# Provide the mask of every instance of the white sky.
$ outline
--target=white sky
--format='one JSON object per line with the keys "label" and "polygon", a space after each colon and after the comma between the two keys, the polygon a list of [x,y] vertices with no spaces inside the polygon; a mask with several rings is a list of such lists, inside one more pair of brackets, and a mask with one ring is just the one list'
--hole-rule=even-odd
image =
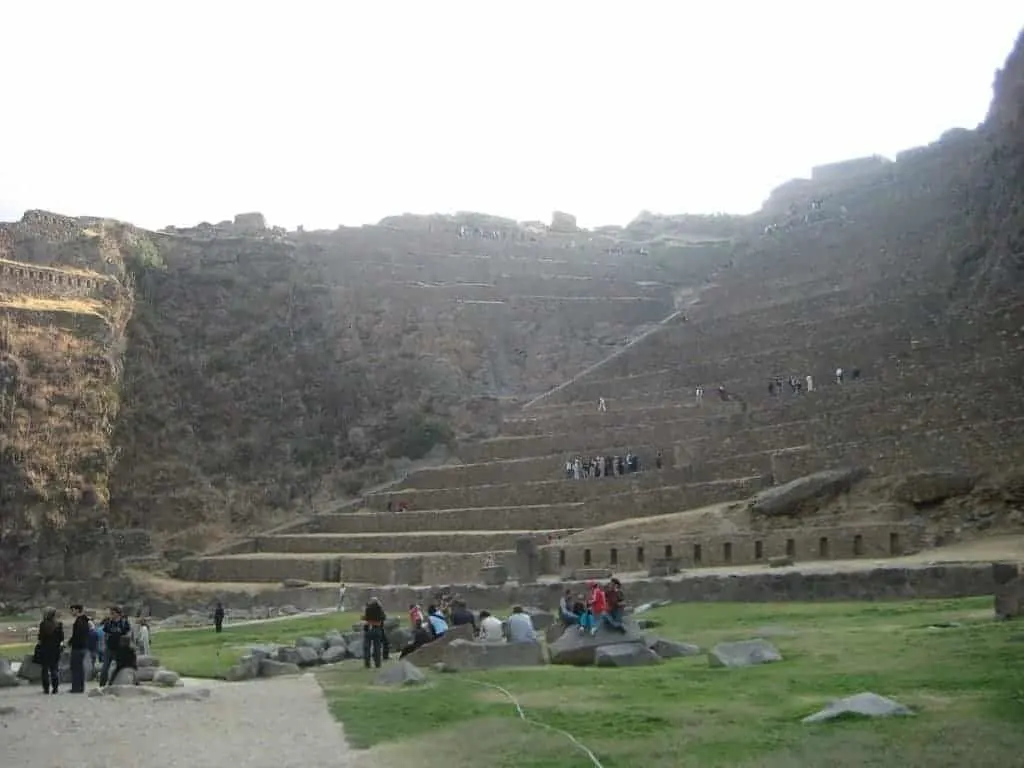
{"label": "white sky", "polygon": [[888,155],[933,140],[951,126],[974,127],[986,114],[995,70],[1002,65],[1024,20],[1020,0],[811,2],[802,0],[657,0],[468,0],[404,1],[66,0],[36,2],[0,1],[0,153],[0,219],[17,218],[26,207],[113,217],[152,227],[228,219],[236,212],[259,210],[280,226],[329,227],[370,222],[394,213],[475,210],[523,219],[548,219],[553,208],[575,213],[583,226],[628,222],[643,208],[666,213],[754,210],[774,186],[819,164],[877,152]]}

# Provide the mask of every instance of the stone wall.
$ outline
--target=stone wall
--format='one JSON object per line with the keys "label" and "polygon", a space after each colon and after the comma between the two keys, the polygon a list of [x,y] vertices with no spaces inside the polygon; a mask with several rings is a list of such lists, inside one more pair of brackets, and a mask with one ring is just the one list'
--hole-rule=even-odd
{"label": "stone wall", "polygon": [[636,536],[626,539],[576,544],[558,543],[542,547],[543,573],[556,573],[566,576],[579,568],[596,567],[624,571],[644,570],[657,560],[672,560],[681,568],[693,568],[766,563],[770,558],[788,556],[798,561],[847,560],[860,557],[875,558],[897,556],[918,550],[922,544],[922,527],[914,524],[891,523],[878,525],[819,526],[754,532],[739,532],[723,535]]}
{"label": "stone wall", "polygon": [[109,283],[111,279],[36,265],[0,260],[0,290],[9,291],[23,295],[65,297],[92,297],[95,292]]}
{"label": "stone wall", "polygon": [[[678,577],[637,580],[626,582],[627,601],[633,606],[653,600],[671,600],[677,602],[781,602],[806,601],[897,600],[955,598],[992,595],[992,565],[971,563],[927,566],[884,566],[871,569],[833,572],[801,571],[800,567],[766,570],[760,573],[706,574],[691,572]],[[476,583],[450,584],[451,589],[465,598],[471,606],[496,608],[516,604],[554,609],[565,589],[584,590],[585,583],[568,581],[525,585],[510,584],[503,587],[486,587]],[[346,600],[360,606],[371,596],[378,596],[389,610],[398,610],[414,602],[430,601],[437,587],[412,588],[407,586],[366,587],[350,587]]]}

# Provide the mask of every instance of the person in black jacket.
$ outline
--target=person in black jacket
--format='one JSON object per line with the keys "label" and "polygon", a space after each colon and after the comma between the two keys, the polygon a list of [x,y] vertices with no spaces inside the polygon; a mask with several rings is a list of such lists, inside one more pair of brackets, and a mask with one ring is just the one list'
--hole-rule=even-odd
{"label": "person in black jacket", "polygon": [[41,681],[44,694],[57,694],[59,685],[59,665],[64,639],[63,625],[57,620],[57,612],[55,608],[48,608],[44,611],[43,618],[39,626],[38,642],[34,659],[41,667]]}
{"label": "person in black jacket", "polygon": [[121,637],[130,637],[132,628],[119,607],[111,607],[109,617],[103,621],[102,628],[104,633],[105,651],[103,662],[101,669],[99,683],[101,687],[106,686],[108,682],[111,664],[116,660],[116,655],[121,643]]}
{"label": "person in black jacket", "polygon": [[364,629],[363,658],[365,667],[370,669],[371,655],[375,667],[380,669],[382,662],[382,655],[384,639],[384,623],[386,619],[386,615],[378,598],[374,597],[367,602],[363,615]]}
{"label": "person in black jacket", "polygon": [[90,618],[85,614],[83,605],[75,604],[70,606],[71,613],[74,618],[70,641],[71,693],[84,693],[86,677],[86,660],[89,656],[90,632]]}

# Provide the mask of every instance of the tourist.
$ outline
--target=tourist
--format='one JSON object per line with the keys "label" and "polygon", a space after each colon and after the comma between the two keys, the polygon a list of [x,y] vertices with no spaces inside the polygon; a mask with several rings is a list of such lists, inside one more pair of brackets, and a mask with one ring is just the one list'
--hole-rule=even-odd
{"label": "tourist", "polygon": [[511,643],[537,642],[537,634],[529,615],[524,612],[522,606],[515,606],[508,620],[508,641]]}
{"label": "tourist", "polygon": [[371,657],[375,667],[380,668],[382,663],[384,636],[384,624],[386,616],[378,598],[372,596],[365,607],[362,619],[364,626],[363,658],[365,668],[369,669],[371,664]]}
{"label": "tourist", "polygon": [[588,602],[592,618],[588,627],[591,634],[596,634],[599,625],[603,620],[604,615],[607,609],[607,601],[605,593],[602,587],[595,581],[589,581],[588,585],[590,589],[589,601]]}
{"label": "tourist", "polygon": [[131,635],[131,627],[128,621],[124,616],[120,608],[116,607],[110,607],[108,618],[103,621],[102,626],[104,641],[104,654],[99,683],[101,687],[107,685],[111,666],[121,645],[121,637]]}
{"label": "tourist", "polygon": [[478,637],[478,641],[484,643],[503,643],[505,640],[502,622],[488,611],[482,610],[480,613],[480,625]]}
{"label": "tourist", "polygon": [[344,603],[345,595],[347,590],[346,583],[343,581],[339,583],[338,600],[337,612],[344,612]]}
{"label": "tourist", "polygon": [[69,644],[70,654],[71,693],[84,693],[86,677],[86,663],[90,656],[89,650],[90,640],[90,618],[85,614],[83,605],[74,604],[69,607],[74,619]]}
{"label": "tourist", "polygon": [[59,665],[64,639],[63,625],[57,619],[57,612],[55,608],[46,608],[38,629],[37,642],[33,656],[33,661],[41,666],[41,677],[43,694],[57,694],[59,685]]}
{"label": "tourist", "polygon": [[607,410],[606,401],[604,397],[599,397],[598,408],[598,412],[606,412]]}
{"label": "tourist", "polygon": [[409,605],[409,610],[410,626],[414,629],[418,626],[423,625],[426,621],[426,617],[422,609],[419,605],[413,603]]}
{"label": "tourist", "polygon": [[139,655],[150,656],[150,632],[148,619],[143,618],[139,622],[138,631],[136,637],[136,644]]}
{"label": "tourist", "polygon": [[401,650],[399,659],[404,658],[419,648],[429,643],[432,639],[430,631],[424,625],[421,621],[414,626],[412,641]]}
{"label": "tourist", "polygon": [[573,610],[573,597],[571,589],[566,589],[559,602],[559,618],[566,627],[575,625],[579,623],[579,618]]}
{"label": "tourist", "polygon": [[702,403],[704,391],[702,386],[698,385],[695,390],[696,402],[698,406]]}
{"label": "tourist", "polygon": [[90,617],[89,624],[89,642],[88,647],[90,659],[90,664],[94,666],[97,661],[102,663],[104,655],[104,649],[105,645],[101,627],[97,626],[95,622]]}
{"label": "tourist", "polygon": [[448,630],[448,624],[438,611],[436,606],[432,605],[428,607],[428,623],[435,639],[443,637]]}
{"label": "tourist", "polygon": [[463,600],[458,599],[453,602],[453,606],[451,614],[451,622],[452,626],[471,625],[475,634],[477,631],[477,624],[476,619]]}
{"label": "tourist", "polygon": [[611,628],[621,632],[625,632],[624,624],[622,620],[624,605],[624,596],[620,581],[616,578],[612,578],[604,591],[606,602],[606,609],[602,617],[604,623]]}
{"label": "tourist", "polygon": [[842,367],[837,367],[835,372],[836,382],[838,384],[843,384],[843,371]]}
{"label": "tourist", "polygon": [[222,631],[225,614],[225,610],[221,601],[217,601],[213,615],[214,624],[216,633],[221,633]]}
{"label": "tourist", "polygon": [[813,390],[813,379],[812,375],[807,375],[805,379],[806,383],[806,392],[811,393]]}
{"label": "tourist", "polygon": [[[137,672],[137,655],[129,634],[124,634],[119,636],[119,641],[116,650],[110,650],[108,647],[108,655],[113,656],[115,662],[113,674],[110,677],[108,685],[113,685],[114,681],[118,678],[123,670],[130,669]],[[138,684],[137,678],[133,683]]]}

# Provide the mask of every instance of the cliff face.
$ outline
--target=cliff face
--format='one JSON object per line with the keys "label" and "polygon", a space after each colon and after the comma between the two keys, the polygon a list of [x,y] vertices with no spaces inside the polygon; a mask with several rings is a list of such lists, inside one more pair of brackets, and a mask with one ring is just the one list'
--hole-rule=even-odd
{"label": "cliff face", "polygon": [[985,304],[1004,294],[1019,294],[1024,288],[1024,32],[1022,32],[1004,66],[996,75],[992,103],[987,119],[978,131],[979,144],[975,176],[968,197],[967,209],[973,241],[963,251],[957,264],[958,278],[953,295],[959,301],[974,304]]}

